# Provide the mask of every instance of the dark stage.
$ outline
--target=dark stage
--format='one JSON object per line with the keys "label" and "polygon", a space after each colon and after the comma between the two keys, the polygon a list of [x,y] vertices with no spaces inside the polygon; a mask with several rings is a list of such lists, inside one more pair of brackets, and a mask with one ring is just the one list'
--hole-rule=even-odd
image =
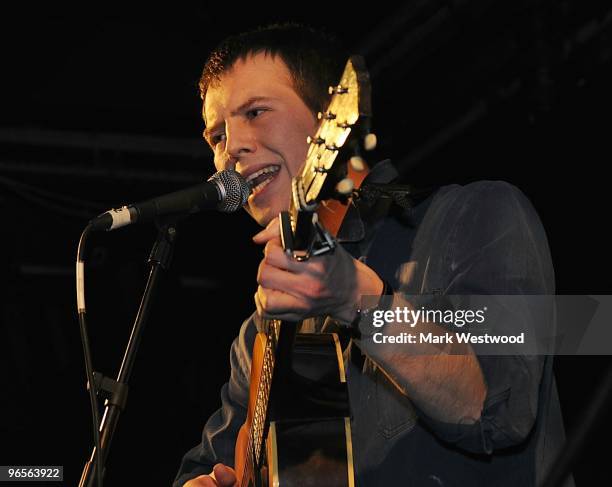
{"label": "dark stage", "polygon": [[[201,136],[203,128],[197,82],[209,50],[224,36],[274,21],[296,20],[336,31],[353,52],[364,54],[373,79],[373,125],[380,143],[371,160],[390,157],[400,170],[404,182],[417,185],[464,183],[479,180],[506,180],[527,194],[540,216],[549,240],[555,269],[557,294],[610,294],[609,235],[607,230],[610,190],[606,167],[612,160],[612,11],[607,1],[482,1],[448,2],[428,0],[397,5],[304,4],[294,8],[203,6],[192,8],[173,6],[84,10],[48,6],[34,15],[25,8],[0,19],[3,54],[0,124],[0,199],[3,209],[2,256],[3,298],[0,302],[0,389],[0,465],[64,465],[64,485],[76,485],[93,444],[90,411],[76,310],[74,265],[78,238],[88,219],[107,209],[162,194],[197,183],[214,172],[211,154]],[[204,213],[181,222],[174,263],[158,296],[140,348],[130,386],[129,401],[112,444],[105,485],[171,485],[183,453],[198,442],[205,419],[219,406],[219,388],[227,380],[229,347],[243,320],[252,312],[260,250],[250,239],[259,227],[242,211],[234,214]],[[92,236],[87,271],[87,296],[89,328],[95,370],[115,376],[147,276],[147,258],[156,235],[154,227],[143,226]],[[559,356],[555,370],[567,432],[582,428],[585,410],[612,362],[609,356]],[[577,486],[600,485],[607,472],[607,448],[612,422],[605,417],[590,436],[573,472]]]}

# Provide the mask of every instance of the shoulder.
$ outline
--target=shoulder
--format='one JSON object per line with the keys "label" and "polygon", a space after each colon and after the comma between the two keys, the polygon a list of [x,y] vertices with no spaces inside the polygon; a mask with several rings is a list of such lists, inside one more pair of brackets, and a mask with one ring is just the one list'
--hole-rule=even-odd
{"label": "shoulder", "polygon": [[481,234],[485,230],[514,229],[543,226],[532,204],[524,193],[514,185],[505,181],[496,181],[482,180],[463,185],[455,184],[441,187],[437,192],[432,202],[429,213],[437,214],[438,219],[443,219],[446,227],[450,226],[461,227],[464,232],[467,228],[477,226]]}
{"label": "shoulder", "polygon": [[514,185],[505,181],[497,180],[498,181],[482,180],[463,185],[459,185],[455,184],[441,187],[437,193],[438,204],[444,204],[451,210],[462,212],[469,210],[479,210],[484,212],[502,208],[514,209],[531,206],[530,202],[520,189]]}
{"label": "shoulder", "polygon": [[551,291],[554,287],[554,273],[547,235],[538,215],[530,201],[522,191],[512,184],[502,181],[478,181],[462,186],[456,185],[441,188],[440,199],[442,221],[438,220],[437,228],[443,253],[450,268],[463,272],[469,267],[479,283],[490,283],[484,288],[512,294],[517,290],[538,293]]}

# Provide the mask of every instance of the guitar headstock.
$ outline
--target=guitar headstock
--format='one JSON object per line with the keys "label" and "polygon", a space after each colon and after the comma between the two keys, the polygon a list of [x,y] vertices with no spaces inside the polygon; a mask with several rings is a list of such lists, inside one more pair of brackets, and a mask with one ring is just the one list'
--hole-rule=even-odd
{"label": "guitar headstock", "polygon": [[[338,85],[330,87],[331,100],[327,110],[319,115],[321,122],[315,135],[307,138],[310,145],[302,171],[292,181],[292,199],[289,212],[281,212],[281,237],[284,249],[298,260],[306,260],[312,255],[317,255],[333,250],[335,242],[326,229],[321,226],[316,210],[323,199],[336,199],[345,202],[352,193],[353,187],[353,180],[346,177],[347,171],[346,160],[337,161],[340,150],[346,146],[348,141],[355,142],[354,134],[365,138],[363,146],[367,149],[373,145],[373,134],[367,135],[371,113],[371,94],[369,78],[364,59],[360,56],[350,56]],[[345,213],[330,209],[334,203],[341,205],[336,201],[331,201],[327,206],[320,205],[320,212],[334,215],[333,225],[339,227],[339,219],[335,217]],[[357,154],[352,161],[362,165],[362,180],[366,172],[364,163]],[[321,221],[331,230],[326,218],[322,215]],[[361,143],[357,142],[350,145],[357,151]]]}
{"label": "guitar headstock", "polygon": [[326,111],[317,115],[321,121],[316,134],[308,138],[310,145],[305,163],[300,176],[303,187],[303,194],[297,195],[293,203],[297,209],[306,209],[304,203],[309,209],[321,199],[321,191],[328,176],[333,173],[339,151],[346,145],[349,138],[359,127],[367,129],[371,115],[371,92],[369,75],[365,67],[365,60],[360,56],[350,56],[338,85],[329,88],[332,98]]}

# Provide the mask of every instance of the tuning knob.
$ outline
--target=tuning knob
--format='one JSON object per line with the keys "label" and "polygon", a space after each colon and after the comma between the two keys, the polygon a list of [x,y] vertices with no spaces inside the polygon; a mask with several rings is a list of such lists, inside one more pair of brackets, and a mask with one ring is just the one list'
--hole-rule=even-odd
{"label": "tuning knob", "polygon": [[365,164],[364,159],[358,156],[352,156],[349,161],[350,164],[353,170],[357,172],[361,172],[361,171],[365,170]]}
{"label": "tuning knob", "polygon": [[315,143],[313,144],[321,145],[325,143],[325,139],[324,139],[320,137],[316,137],[314,138],[310,136],[308,136],[306,140],[308,144]]}
{"label": "tuning knob", "polygon": [[330,95],[337,94],[343,94],[348,93],[348,88],[339,85],[337,86],[331,86],[328,88],[328,92]]}
{"label": "tuning knob", "polygon": [[373,133],[369,133],[365,136],[364,141],[364,147],[366,151],[371,151],[375,149],[377,145],[377,138],[375,134]]}
{"label": "tuning knob", "polygon": [[345,196],[351,194],[354,188],[354,183],[352,179],[348,178],[343,178],[336,186],[336,191],[340,194]]}
{"label": "tuning knob", "polygon": [[328,111],[329,112],[318,112],[317,117],[319,120],[323,119],[328,120],[332,120],[336,118],[336,114],[333,113]]}

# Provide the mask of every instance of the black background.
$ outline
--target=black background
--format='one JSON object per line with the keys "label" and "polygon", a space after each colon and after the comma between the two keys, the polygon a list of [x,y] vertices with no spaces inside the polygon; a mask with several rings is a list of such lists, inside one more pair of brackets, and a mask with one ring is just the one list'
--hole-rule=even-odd
{"label": "black background", "polygon": [[[558,294],[609,294],[608,167],[612,154],[610,143],[612,14],[605,2],[553,2],[427,1],[399,6],[379,2],[367,8],[346,4],[273,7],[240,7],[220,4],[133,9],[70,10],[53,7],[35,11],[4,12],[1,22],[2,76],[0,123],[0,202],[2,206],[0,336],[2,399],[0,403],[0,465],[65,465],[65,485],[75,485],[92,444],[91,421],[76,312],[73,268],[78,237],[88,218],[107,208],[165,193],[196,182],[214,171],[203,140],[197,80],[208,52],[224,36],[271,21],[298,20],[336,32],[354,52],[364,53],[373,77],[374,126],[380,142],[377,156],[392,157],[407,182],[420,185],[502,179],[516,185],[530,198],[544,223],[553,255]],[[250,313],[260,250],[249,239],[258,229],[244,212],[231,215],[203,214],[182,223],[173,268],[160,293],[134,369],[127,412],[121,418],[108,463],[107,485],[170,485],[183,453],[198,442],[204,421],[219,404],[218,389],[228,376],[228,350],[242,320]],[[91,238],[87,274],[87,305],[95,370],[115,376],[147,275],[147,256],[156,234],[153,228],[133,228]],[[555,367],[567,428],[582,428],[584,411],[610,361],[608,357],[559,357]],[[575,470],[577,485],[591,485],[606,472],[603,442],[611,432],[607,417],[591,436]]]}

